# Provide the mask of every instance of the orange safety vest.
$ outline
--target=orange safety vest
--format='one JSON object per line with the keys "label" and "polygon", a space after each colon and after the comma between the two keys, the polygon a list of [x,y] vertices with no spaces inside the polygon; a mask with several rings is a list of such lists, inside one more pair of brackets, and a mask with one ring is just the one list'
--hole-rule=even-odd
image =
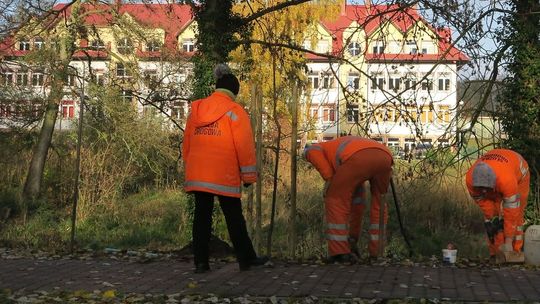
{"label": "orange safety vest", "polygon": [[186,192],[195,191],[202,191],[230,197],[241,197],[241,183],[251,184],[257,181],[257,172],[254,141],[249,117],[245,110],[233,100],[233,94],[227,90],[218,89],[207,98],[195,101],[191,105],[191,111],[187,120],[182,148],[182,153],[185,169],[185,179],[184,188]]}
{"label": "orange safety vest", "polygon": [[391,151],[384,145],[374,140],[353,136],[344,136],[331,141],[313,144],[305,148],[304,153],[304,157],[315,166],[325,181],[329,180],[334,174],[337,168],[357,151],[373,148],[382,150],[392,157]]}
{"label": "orange safety vest", "polygon": [[[529,172],[528,164],[519,153],[510,150],[504,149],[495,149],[488,152],[478,159],[468,171],[466,175],[466,184],[469,192],[475,201],[482,207],[483,201],[491,201],[496,204],[502,200],[505,223],[504,233],[506,237],[513,237],[516,231],[516,223],[519,219],[520,215],[520,206],[527,203],[521,201],[519,184],[528,176]],[[495,184],[495,188],[484,195],[473,186],[473,173],[475,166],[482,162],[486,163],[493,171],[496,177]]]}

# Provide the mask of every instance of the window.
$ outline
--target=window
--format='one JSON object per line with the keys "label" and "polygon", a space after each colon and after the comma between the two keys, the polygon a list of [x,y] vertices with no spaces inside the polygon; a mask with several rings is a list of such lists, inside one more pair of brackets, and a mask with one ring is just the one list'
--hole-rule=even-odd
{"label": "window", "polygon": [[356,42],[351,42],[348,46],[348,51],[351,56],[357,56],[359,55],[361,50],[360,45],[360,43]]}
{"label": "window", "polygon": [[126,55],[127,54],[131,54],[133,51],[133,43],[130,38],[125,37],[118,40],[117,47],[119,53],[122,54]]}
{"label": "window", "polygon": [[310,87],[312,89],[318,89],[319,87],[319,79],[318,75],[314,74],[310,74],[308,77],[309,88]]}
{"label": "window", "polygon": [[423,81],[422,80],[421,89],[425,91],[426,90],[432,91],[433,89],[433,81],[429,79],[427,79]]}
{"label": "window", "polygon": [[106,85],[105,84],[105,74],[104,76],[103,72],[94,72],[94,75],[92,75],[92,81],[96,84],[100,86]]}
{"label": "window", "polygon": [[66,80],[66,86],[73,87],[76,85],[76,76],[72,74],[68,74]]}
{"label": "window", "polygon": [[417,82],[416,78],[407,78],[405,81],[405,89],[408,90],[414,90],[416,88],[416,84]]}
{"label": "window", "polygon": [[22,39],[24,40],[19,41],[19,50],[22,51],[29,51],[30,49],[30,41],[26,39]]}
{"label": "window", "polygon": [[449,107],[447,106],[440,106],[439,108],[439,112],[437,116],[439,122],[442,123],[449,123],[450,121],[450,114]]}
{"label": "window", "polygon": [[384,89],[384,82],[385,82],[384,78],[383,78],[379,76],[372,76],[371,80],[371,86],[372,90],[380,90]]}
{"label": "window", "polygon": [[406,43],[407,47],[409,51],[409,54],[417,54],[418,52],[418,47],[415,41],[409,40]]}
{"label": "window", "polygon": [[355,90],[358,90],[359,88],[359,83],[360,77],[358,74],[354,74],[352,73],[348,75],[347,84],[347,88]]}
{"label": "window", "polygon": [[147,87],[151,89],[154,89],[157,85],[159,83],[158,74],[156,70],[146,70],[144,73],[144,79]]}
{"label": "window", "polygon": [[34,72],[32,75],[32,86],[43,86],[44,82],[44,74],[40,72]]}
{"label": "window", "polygon": [[195,50],[195,46],[194,39],[188,38],[190,39],[183,39],[182,42],[182,50],[185,52],[194,52]]}
{"label": "window", "polygon": [[356,105],[347,104],[347,122],[352,123],[358,123],[359,121],[359,107],[360,106]]}
{"label": "window", "polygon": [[17,73],[16,80],[16,85],[21,86],[27,86],[28,84],[28,73]]}
{"label": "window", "polygon": [[434,121],[434,115],[433,111],[431,111],[430,107],[423,107],[422,111],[421,120],[422,123],[433,123]]}
{"label": "window", "polygon": [[161,48],[161,42],[157,40],[153,39],[155,40],[149,40],[151,41],[147,42],[146,48],[148,52],[159,52]]}
{"label": "window", "polygon": [[96,39],[91,41],[91,48],[97,50],[101,50],[105,49],[105,45],[103,41],[99,39]]}
{"label": "window", "polygon": [[428,49],[426,48],[422,48],[422,54],[427,54],[428,53]]}
{"label": "window", "polygon": [[389,89],[391,90],[398,91],[400,89],[401,79],[402,78],[389,78]]}
{"label": "window", "polygon": [[313,119],[317,120],[319,119],[318,110],[316,107],[315,109],[311,109],[311,116],[309,116]]}
{"label": "window", "polygon": [[130,90],[122,90],[121,97],[123,101],[127,103],[131,103],[133,100],[133,92]]}
{"label": "window", "polygon": [[43,48],[44,44],[44,40],[40,37],[36,37],[34,40],[34,45],[35,49],[39,49]]}
{"label": "window", "polygon": [[62,104],[62,118],[65,119],[72,119],[75,117],[75,113],[74,110],[75,110],[73,101],[63,101]]}
{"label": "window", "polygon": [[375,44],[373,46],[373,54],[383,54],[384,52],[385,46],[383,42],[381,41],[377,41],[379,42],[375,42]]}
{"label": "window", "polygon": [[399,138],[388,138],[387,142],[387,146],[390,147],[399,147]]}
{"label": "window", "polygon": [[0,85],[11,86],[13,83],[13,73],[9,72],[4,73],[0,74]]}
{"label": "window", "polygon": [[334,77],[330,75],[324,75],[323,78],[323,88],[326,89],[333,88],[334,84]]}
{"label": "window", "polygon": [[450,79],[442,78],[438,80],[438,90],[442,91],[446,91],[450,90]]}
{"label": "window", "polygon": [[186,115],[185,109],[184,102],[176,102],[171,108],[171,118],[175,120],[181,120],[185,119]]}
{"label": "window", "polygon": [[128,69],[121,63],[117,63],[116,69],[116,73],[117,77],[122,78],[130,78],[131,76]]}
{"label": "window", "polygon": [[334,109],[326,108],[324,109],[323,110],[323,116],[322,118],[323,122],[328,122],[335,121],[335,111]]}

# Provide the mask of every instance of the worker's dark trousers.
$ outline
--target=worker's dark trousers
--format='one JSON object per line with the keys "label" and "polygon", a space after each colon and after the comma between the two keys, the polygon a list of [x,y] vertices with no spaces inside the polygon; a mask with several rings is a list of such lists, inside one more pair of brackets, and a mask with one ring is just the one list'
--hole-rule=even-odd
{"label": "worker's dark trousers", "polygon": [[234,248],[237,260],[241,264],[247,264],[251,260],[256,258],[256,254],[253,247],[251,240],[248,235],[246,224],[242,211],[241,200],[237,198],[215,195],[211,193],[201,192],[193,192],[196,200],[192,234],[193,234],[193,245],[194,261],[196,265],[200,263],[207,263],[209,259],[209,244],[212,227],[212,213],[214,205],[214,196],[218,197],[220,205],[225,217],[230,238]]}

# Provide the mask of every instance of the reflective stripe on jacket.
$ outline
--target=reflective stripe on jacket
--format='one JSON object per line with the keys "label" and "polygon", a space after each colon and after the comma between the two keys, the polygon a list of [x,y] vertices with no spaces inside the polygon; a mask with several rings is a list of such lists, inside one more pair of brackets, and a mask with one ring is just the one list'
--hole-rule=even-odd
{"label": "reflective stripe on jacket", "polygon": [[308,146],[304,151],[304,155],[307,160],[312,163],[322,176],[324,180],[330,179],[334,174],[335,170],[353,154],[361,150],[372,148],[379,149],[387,153],[392,158],[392,152],[384,145],[374,140],[353,136],[345,136],[326,142],[322,142]]}
{"label": "reflective stripe on jacket", "polygon": [[249,116],[240,105],[233,101],[232,94],[224,90],[217,90],[207,98],[195,101],[191,105],[191,111],[187,120],[182,148],[182,155],[185,167],[185,182],[184,187],[186,192],[195,191],[202,191],[232,197],[241,197],[241,183],[254,183],[257,179],[257,171],[255,153],[255,146]]}

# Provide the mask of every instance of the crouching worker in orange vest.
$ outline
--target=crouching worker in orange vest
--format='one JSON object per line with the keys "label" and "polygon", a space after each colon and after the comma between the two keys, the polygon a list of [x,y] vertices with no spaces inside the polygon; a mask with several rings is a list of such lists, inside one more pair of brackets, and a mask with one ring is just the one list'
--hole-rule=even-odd
{"label": "crouching worker in orange vest", "polygon": [[528,164],[520,154],[511,150],[503,149],[494,149],[479,158],[468,171],[466,175],[466,184],[469,192],[484,214],[484,221],[488,238],[489,251],[492,258],[501,253],[510,252],[518,253],[522,257],[521,251],[523,244],[524,211],[526,207],[529,190],[530,176]]}
{"label": "crouching worker in orange vest", "polygon": [[[378,256],[379,246],[384,244],[382,238],[387,221],[387,207],[383,216],[384,225],[380,228],[380,208],[383,201],[383,196],[387,191],[389,184],[392,170],[393,160],[390,150],[385,146],[373,140],[351,136],[346,136],[331,141],[314,144],[307,147],[304,152],[305,157],[319,172],[326,182],[325,197],[325,206],[327,229],[326,231],[330,261],[345,262],[354,261],[351,251],[350,239],[355,243],[359,236],[365,198],[361,190],[365,181],[370,181],[371,194],[370,229],[369,228],[370,240],[368,248],[370,256],[374,257]],[[362,204],[354,204],[358,201]]]}
{"label": "crouching worker in orange vest", "polygon": [[226,220],[229,235],[233,245],[240,270],[247,270],[252,266],[264,264],[268,259],[257,257],[247,231],[245,220],[242,213],[241,200],[241,185],[248,186],[257,181],[257,172],[254,141],[249,117],[245,110],[238,104],[234,100],[239,91],[239,82],[226,65],[220,65],[215,69],[216,83],[216,91],[207,98],[195,101],[191,105],[191,111],[187,120],[184,136],[182,151],[182,155],[185,167],[185,191],[195,195],[195,208],[193,224],[193,249],[196,274],[210,270],[209,263],[209,244],[212,227],[212,213],[214,205],[214,197],[217,196]]}

